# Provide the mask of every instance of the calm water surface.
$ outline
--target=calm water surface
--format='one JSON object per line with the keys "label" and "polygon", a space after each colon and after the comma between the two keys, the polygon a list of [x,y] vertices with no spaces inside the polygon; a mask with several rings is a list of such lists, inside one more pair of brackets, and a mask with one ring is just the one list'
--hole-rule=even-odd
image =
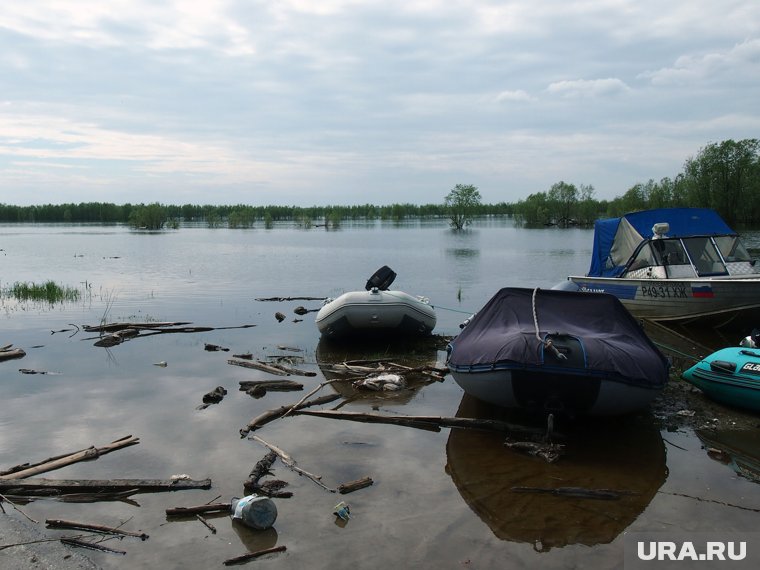
{"label": "calm water surface", "polygon": [[[106,568],[210,568],[246,551],[286,544],[287,552],[257,563],[280,568],[385,568],[390,566],[435,568],[578,567],[621,568],[624,530],[747,531],[756,527],[757,513],[719,504],[760,506],[756,485],[725,464],[709,458],[698,435],[689,430],[662,434],[649,414],[571,428],[568,456],[553,465],[505,451],[500,437],[472,432],[432,432],[298,416],[273,423],[255,433],[290,453],[302,468],[321,476],[328,486],[371,475],[374,486],[346,496],[333,495],[277,463],[275,475],[289,482],[294,498],[277,501],[279,515],[274,529],[258,533],[232,524],[227,516],[210,519],[219,531],[214,535],[199,522],[166,520],[164,509],[238,497],[252,467],[267,451],[258,443],[239,437],[238,430],[263,411],[297,401],[304,393],[271,393],[257,400],[237,390],[239,381],[267,378],[267,374],[226,364],[230,354],[248,352],[259,358],[286,353],[279,346],[301,348],[302,366],[318,373],[316,378],[302,378],[308,391],[324,379],[318,365],[366,355],[321,342],[311,313],[297,318],[294,307],[319,308],[319,301],[260,302],[259,297],[330,296],[361,288],[375,270],[386,263],[398,273],[394,288],[429,297],[438,312],[437,334],[456,335],[460,322],[479,308],[502,286],[550,287],[569,275],[587,271],[592,239],[591,230],[515,229],[509,221],[481,221],[468,231],[454,234],[441,222],[347,225],[337,231],[289,228],[238,230],[191,228],[155,233],[134,232],[124,227],[45,225],[0,226],[0,287],[19,281],[52,281],[81,289],[81,300],[52,307],[3,299],[0,308],[0,346],[11,343],[27,351],[26,358],[0,363],[3,402],[0,406],[0,468],[106,443],[131,433],[141,438],[138,445],[48,474],[52,478],[167,478],[178,473],[213,480],[212,490],[135,495],[135,503],[70,504],[41,499],[23,507],[34,519],[62,518],[145,531],[151,539],[108,544],[129,551],[125,557],[95,553],[91,556]],[[394,395],[370,395],[352,402],[343,409],[410,415],[489,415],[497,412],[465,397],[451,378]],[[141,337],[109,349],[92,346],[96,339],[72,325],[97,324],[106,321],[186,321],[220,329],[208,332]],[[516,494],[511,487],[560,485],[629,490],[633,493],[617,503]],[[372,348],[399,361],[443,363],[444,353],[433,348],[410,350],[381,346]],[[230,392],[220,404],[198,411],[202,396],[219,385]],[[350,504],[352,520],[340,526],[331,512],[341,498]],[[230,348],[230,353],[204,351],[205,342]],[[45,375],[21,375],[20,367],[51,372]],[[273,316],[277,310],[289,315],[281,324]],[[712,499],[700,502],[674,493]],[[745,454],[758,452],[756,440]],[[252,324],[252,329],[221,328]]]}

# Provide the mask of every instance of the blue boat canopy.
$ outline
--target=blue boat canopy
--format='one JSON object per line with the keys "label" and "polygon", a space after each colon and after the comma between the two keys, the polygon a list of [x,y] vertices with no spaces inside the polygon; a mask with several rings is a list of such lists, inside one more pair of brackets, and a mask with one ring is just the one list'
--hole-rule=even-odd
{"label": "blue boat canopy", "polygon": [[706,208],[665,208],[628,213],[619,218],[596,220],[591,265],[587,275],[591,277],[616,277],[623,272],[627,263],[641,242],[652,238],[654,224],[667,223],[670,228],[663,237],[716,236],[737,235],[714,210]]}

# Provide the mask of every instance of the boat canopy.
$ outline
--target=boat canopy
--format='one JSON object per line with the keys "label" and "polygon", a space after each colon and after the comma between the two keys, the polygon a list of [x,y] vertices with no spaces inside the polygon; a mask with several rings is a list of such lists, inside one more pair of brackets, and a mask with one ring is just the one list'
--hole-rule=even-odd
{"label": "boat canopy", "polygon": [[661,237],[676,238],[694,236],[733,236],[737,235],[714,210],[706,208],[665,208],[628,213],[619,218],[596,220],[591,264],[588,277],[617,277],[624,271],[627,263],[641,242],[654,237],[653,228],[656,224],[668,224],[668,229]]}
{"label": "boat canopy", "polygon": [[452,369],[471,370],[491,369],[516,363],[523,367],[537,367],[543,365],[542,343],[536,338],[535,319],[539,324],[539,335],[542,340],[548,334],[563,334],[578,338],[583,346],[586,368],[592,374],[597,374],[642,386],[663,387],[668,378],[668,364],[666,359],[648,338],[639,324],[615,296],[603,293],[584,293],[556,290],[537,290],[533,307],[533,290],[526,288],[503,288],[475,315],[459,336],[452,341],[448,364]]}

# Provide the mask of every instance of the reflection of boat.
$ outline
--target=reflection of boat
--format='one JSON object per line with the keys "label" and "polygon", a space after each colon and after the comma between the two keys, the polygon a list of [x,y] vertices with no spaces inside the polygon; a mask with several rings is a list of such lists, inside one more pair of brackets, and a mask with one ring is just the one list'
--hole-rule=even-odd
{"label": "reflection of boat", "polygon": [[669,208],[630,213],[618,218],[600,220],[596,222],[590,270],[586,276],[569,276],[568,281],[556,287],[591,292],[604,292],[617,296],[634,316],[661,321],[703,321],[719,326],[745,319],[752,323],[760,322],[760,266],[753,260],[736,233],[710,208]]}
{"label": "reflection of boat", "polygon": [[623,414],[643,408],[663,389],[668,377],[668,362],[645,334],[639,325],[614,296],[602,294],[586,294],[565,291],[504,288],[495,295],[471,320],[459,336],[450,343],[448,365],[455,380],[466,392],[485,401],[506,407],[600,415]]}
{"label": "reflection of boat", "polygon": [[385,265],[373,275],[367,282],[365,291],[354,291],[345,293],[334,299],[328,299],[316,315],[316,323],[322,335],[332,338],[349,338],[356,335],[378,334],[393,335],[426,335],[432,331],[436,323],[435,311],[426,298],[413,296],[401,291],[387,290],[397,275]]}
{"label": "reflection of boat", "polygon": [[736,473],[745,478],[756,483],[760,483],[760,434],[755,430],[714,430],[704,429],[695,431],[697,435],[704,444],[709,456],[716,460],[729,465]]}
{"label": "reflection of boat", "polygon": [[[574,423],[566,441],[568,453],[559,462],[550,464],[540,459],[505,450],[502,435],[474,430],[451,430],[447,444],[447,471],[465,501],[499,539],[532,544],[539,551],[575,544],[590,546],[609,543],[631,524],[647,506],[666,479],[666,453],[659,431],[651,417],[633,416],[622,422],[616,420],[614,424],[598,419],[588,424]],[[543,493],[525,493],[513,491],[513,487],[532,487],[539,488],[576,487],[591,490],[611,490],[620,493],[617,500],[599,500]],[[499,417],[499,409],[464,395],[457,417]]]}
{"label": "reflection of boat", "polygon": [[699,388],[710,398],[721,403],[760,412],[760,349],[754,349],[739,347],[727,347],[713,353],[700,361],[684,372],[683,376],[686,380]]}

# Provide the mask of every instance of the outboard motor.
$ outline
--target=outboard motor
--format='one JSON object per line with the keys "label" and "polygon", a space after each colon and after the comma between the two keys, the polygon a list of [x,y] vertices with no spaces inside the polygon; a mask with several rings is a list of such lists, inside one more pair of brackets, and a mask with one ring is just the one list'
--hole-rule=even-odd
{"label": "outboard motor", "polygon": [[397,274],[390,268],[387,266],[383,266],[374,273],[368,280],[364,288],[368,291],[374,288],[381,290],[387,290],[395,279]]}
{"label": "outboard motor", "polygon": [[753,329],[750,335],[741,340],[740,346],[747,348],[760,348],[760,329]]}

